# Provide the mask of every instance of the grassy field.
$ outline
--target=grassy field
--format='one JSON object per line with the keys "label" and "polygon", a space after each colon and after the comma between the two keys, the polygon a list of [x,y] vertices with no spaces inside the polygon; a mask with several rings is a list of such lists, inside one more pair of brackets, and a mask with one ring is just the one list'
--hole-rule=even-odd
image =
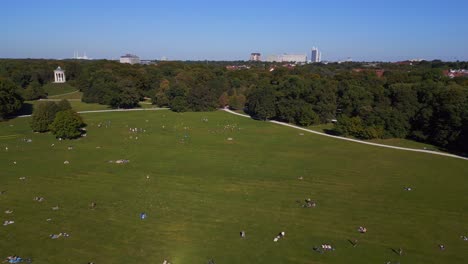
{"label": "grassy field", "polygon": [[[112,109],[108,107],[110,106],[91,103],[86,103],[79,101],[69,101],[72,107],[75,111],[80,111],[101,110],[105,110]],[[35,105],[41,101],[36,100],[36,101],[25,101],[22,111],[18,114],[23,115],[28,115],[32,113],[34,106]]]}
{"label": "grassy field", "polygon": [[61,94],[60,94],[52,96],[48,96],[49,99],[66,99],[81,100],[83,93],[77,90],[75,91],[69,93]]}
{"label": "grassy field", "polygon": [[[217,263],[393,263],[468,263],[468,242],[461,239],[461,235],[468,235],[468,162],[452,158],[368,146],[305,133],[302,137],[298,130],[232,115],[223,112],[179,114],[164,110],[159,111],[87,114],[83,116],[88,125],[87,137],[72,141],[58,141],[52,135],[32,133],[28,126],[29,118],[20,118],[0,123],[0,190],[5,192],[0,197],[2,220],[13,220],[14,224],[0,227],[0,258],[13,254],[33,258],[34,263],[162,263],[165,258],[172,263],[207,263],[211,257]],[[323,254],[313,252],[312,247],[329,243],[337,249]],[[317,208],[302,208],[301,204],[307,197],[317,202]],[[67,232],[70,237],[53,240],[48,235]],[[275,243],[272,239],[282,230],[287,235]],[[368,228],[366,235],[357,233],[359,225]],[[131,160],[126,164],[109,163],[120,159]],[[247,239],[238,237],[241,230],[246,230]],[[144,221],[138,217],[142,211],[149,216]],[[358,239],[358,246],[353,247],[348,240]],[[401,247],[404,253],[401,257],[393,251]],[[45,197],[43,202],[32,201],[34,197]],[[89,209],[89,203],[97,202],[96,209]],[[438,250],[438,244],[445,244],[446,251]],[[140,132],[131,132],[129,128],[141,128]],[[4,214],[4,210],[12,210],[13,214]],[[55,211],[50,208],[58,205],[60,209]],[[404,191],[408,185],[413,191]]]}
{"label": "grassy field", "polygon": [[[436,146],[429,144],[419,142],[412,140],[400,138],[391,138],[389,139],[376,139],[366,140],[369,142],[393,146],[409,148],[418,149],[423,149],[437,151],[443,151]],[[324,133],[326,133],[332,130],[334,125],[330,123],[328,124],[324,124],[311,126],[307,127],[312,130]]]}
{"label": "grassy field", "polygon": [[52,96],[64,94],[72,92],[77,90],[76,88],[66,83],[51,83],[47,84],[43,87],[48,96]]}

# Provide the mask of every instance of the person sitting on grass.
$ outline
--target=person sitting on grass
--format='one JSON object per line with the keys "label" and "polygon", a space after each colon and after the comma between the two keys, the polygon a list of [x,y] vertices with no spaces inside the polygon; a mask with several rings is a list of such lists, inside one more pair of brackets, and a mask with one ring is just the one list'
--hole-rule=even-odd
{"label": "person sitting on grass", "polygon": [[358,229],[359,232],[362,233],[366,233],[367,232],[367,228],[360,226]]}
{"label": "person sitting on grass", "polygon": [[245,238],[246,236],[245,231],[241,231],[240,234],[241,238]]}

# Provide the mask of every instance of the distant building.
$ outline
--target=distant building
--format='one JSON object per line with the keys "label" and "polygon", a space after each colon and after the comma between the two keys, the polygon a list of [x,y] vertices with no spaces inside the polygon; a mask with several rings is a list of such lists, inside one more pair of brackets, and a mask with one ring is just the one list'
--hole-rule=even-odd
{"label": "distant building", "polygon": [[282,62],[289,62],[302,63],[306,63],[307,61],[307,55],[305,54],[284,54],[280,57],[282,58]]}
{"label": "distant building", "polygon": [[321,52],[317,49],[319,48],[313,47],[311,53],[311,62],[313,63],[317,63],[321,62]]}
{"label": "distant building", "polygon": [[280,55],[272,55],[267,57],[267,61],[270,62],[283,62],[306,63],[307,61],[307,55],[305,54],[284,54]]}
{"label": "distant building", "polygon": [[250,61],[261,61],[261,54],[259,53],[251,53],[250,57]]}
{"label": "distant building", "polygon": [[120,57],[120,63],[125,63],[132,64],[140,64],[140,58],[138,56],[130,54],[127,54]]}
{"label": "distant building", "polygon": [[76,52],[75,50],[74,54],[73,59],[84,60],[91,60],[91,58],[87,57],[86,52],[84,52],[83,56],[79,56],[79,52]]}
{"label": "distant building", "polygon": [[62,67],[58,66],[59,67],[55,70],[54,71],[54,82],[57,83],[65,83],[66,81],[65,71],[60,68]]}
{"label": "distant building", "polygon": [[266,60],[268,62],[281,62],[282,60],[281,55],[269,55]]}
{"label": "distant building", "polygon": [[250,69],[250,67],[246,65],[229,65],[225,67],[227,68],[226,69],[231,71],[238,70],[243,70]]}
{"label": "distant building", "polygon": [[466,69],[451,69],[449,70],[444,70],[443,73],[446,77],[452,78],[459,77],[468,77],[468,70]]}

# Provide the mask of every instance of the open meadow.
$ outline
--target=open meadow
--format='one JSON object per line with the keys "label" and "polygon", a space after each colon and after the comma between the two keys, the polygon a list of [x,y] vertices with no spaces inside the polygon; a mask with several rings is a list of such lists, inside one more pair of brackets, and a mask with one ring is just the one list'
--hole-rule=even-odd
{"label": "open meadow", "polygon": [[[0,123],[0,220],[15,222],[0,228],[0,259],[14,254],[31,259],[36,263],[162,263],[165,258],[171,263],[207,263],[211,258],[216,263],[445,263],[468,263],[468,242],[460,237],[468,235],[468,161],[454,158],[375,147],[320,136],[273,124],[231,115],[222,111],[178,114],[167,110],[154,111],[97,113],[81,114],[87,125],[87,136],[80,139],[59,141],[50,134],[32,133],[29,124],[30,118],[18,118]],[[320,253],[312,249],[327,243],[336,249]],[[308,197],[315,203],[315,207],[303,207]],[[276,242],[272,241],[282,230],[286,234]],[[53,239],[49,235],[60,233],[70,234]],[[356,231],[361,225],[367,229],[366,234]],[[243,230],[247,234],[244,239],[238,233]],[[140,220],[140,213],[145,213],[147,217]],[[446,250],[438,249],[442,243]]]}

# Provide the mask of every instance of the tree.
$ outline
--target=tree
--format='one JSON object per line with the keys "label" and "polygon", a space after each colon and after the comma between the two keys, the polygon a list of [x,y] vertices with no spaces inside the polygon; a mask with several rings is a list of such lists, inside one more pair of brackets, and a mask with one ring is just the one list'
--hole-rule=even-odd
{"label": "tree", "polygon": [[276,115],[275,102],[276,99],[274,93],[273,89],[270,87],[259,88],[254,90],[249,96],[247,106],[248,112],[253,116],[260,119],[264,120],[272,118]]}
{"label": "tree", "polygon": [[191,88],[188,94],[187,95],[186,99],[189,106],[189,110],[196,111],[211,111],[215,109],[218,105],[217,99],[215,94],[207,87],[203,86],[197,86],[192,88]]}
{"label": "tree", "polygon": [[223,92],[221,96],[220,96],[218,100],[219,102],[219,106],[223,108],[229,104],[229,98],[227,92]]}
{"label": "tree", "polygon": [[80,136],[82,132],[81,128],[85,125],[82,119],[77,113],[72,110],[66,110],[64,111],[58,112],[53,122],[50,126],[51,131],[57,138],[70,139],[76,138]]}
{"label": "tree", "polygon": [[336,115],[337,103],[336,104],[337,98],[337,84],[333,81],[318,80],[311,83],[311,90],[310,94],[304,99],[309,103],[311,103],[313,108],[314,112],[318,114],[322,123],[330,122],[331,119],[335,119]]}
{"label": "tree", "polygon": [[110,102],[110,106],[114,107],[115,108],[132,108],[138,106],[139,100],[140,98],[136,90],[131,88],[125,88],[119,93],[114,95]]}
{"label": "tree", "polygon": [[44,132],[49,131],[49,125],[53,122],[56,115],[59,110],[57,105],[55,102],[47,101],[41,101],[34,107],[31,122],[31,127],[33,131],[40,132]]}
{"label": "tree", "polygon": [[155,93],[152,98],[152,103],[161,107],[168,106],[169,104],[169,99],[167,95],[167,91],[168,91],[170,87],[170,82],[166,79],[162,79],[159,85],[159,88],[157,88]]}
{"label": "tree", "polygon": [[320,120],[319,116],[314,112],[312,107],[311,105],[304,102],[301,102],[297,108],[297,110],[295,116],[295,123],[302,126],[308,126],[312,124],[317,124],[321,121]]}
{"label": "tree", "polygon": [[14,83],[8,80],[0,79],[0,119],[3,119],[19,110],[22,106],[23,100],[20,95],[16,91],[17,87]]}
{"label": "tree", "polygon": [[189,110],[189,106],[185,97],[181,96],[176,96],[172,101],[171,99],[170,105],[169,105],[172,111],[177,112],[185,112]]}
{"label": "tree", "polygon": [[237,89],[234,89],[234,91],[233,95],[229,97],[229,101],[228,103],[230,107],[231,108],[235,109],[242,110],[245,108],[246,101],[247,101],[245,96],[243,94],[239,94],[237,93]]}
{"label": "tree", "polygon": [[72,110],[70,109],[72,109],[71,105],[69,101],[65,99],[63,99],[57,103],[58,111]]}
{"label": "tree", "polygon": [[432,118],[430,136],[429,140],[438,145],[445,147],[458,147],[453,145],[459,138],[464,126],[467,125],[462,123],[467,120],[468,110],[468,89],[455,84],[444,88],[436,92],[433,108],[434,112]]}
{"label": "tree", "polygon": [[46,94],[42,86],[37,82],[33,82],[29,84],[26,89],[23,90],[22,94],[24,99],[27,100],[35,100],[41,98],[45,98],[46,96]]}

